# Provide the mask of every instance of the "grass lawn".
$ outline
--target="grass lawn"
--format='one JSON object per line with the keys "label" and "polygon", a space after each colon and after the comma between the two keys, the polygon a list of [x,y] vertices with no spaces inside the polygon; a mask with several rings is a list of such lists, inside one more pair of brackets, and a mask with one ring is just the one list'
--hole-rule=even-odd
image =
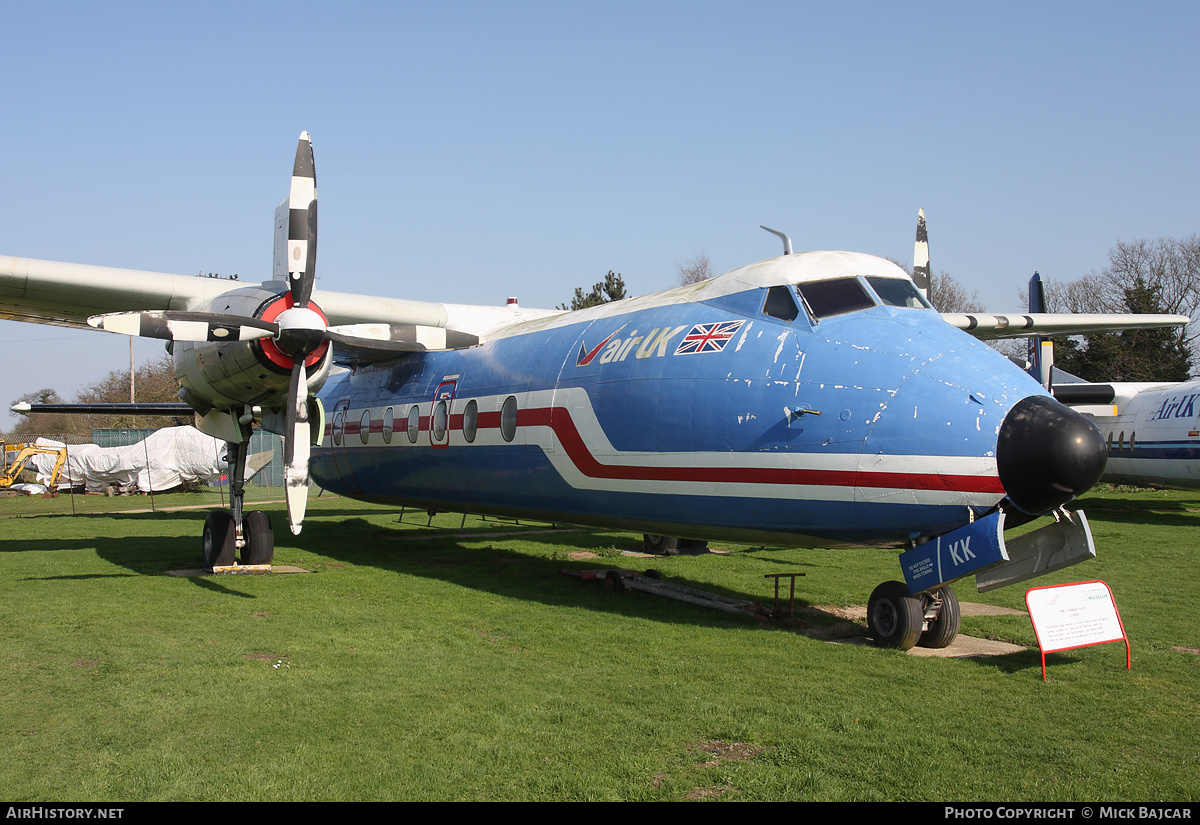
{"label": "grass lawn", "polygon": [[[770,573],[798,571],[797,598],[807,605],[861,605],[878,582],[900,577],[895,550],[802,550],[720,545],[729,555],[630,558],[641,537],[467,518],[418,515],[327,496],[312,500],[302,536],[289,536],[281,504],[271,505],[278,546],[275,562],[310,572],[240,577],[177,577],[167,572],[198,565],[202,510],[157,512],[0,519],[0,798],[45,802],[59,800],[770,800],[1194,801],[1200,798],[1200,579],[1200,492],[1104,491],[1084,499],[1099,557],[1032,584],[1102,578],[1111,586],[1133,647],[1130,672],[1120,643],[1049,655],[1045,684],[1031,626],[1025,616],[964,618],[964,632],[1024,644],[1023,653],[977,660],[921,658],[861,645],[823,642],[790,628],[640,594],[619,595],[560,573],[561,569],[654,568],[673,581],[759,601],[771,599]],[[961,600],[1023,608],[1023,585],[978,595],[970,579],[955,586]]]}

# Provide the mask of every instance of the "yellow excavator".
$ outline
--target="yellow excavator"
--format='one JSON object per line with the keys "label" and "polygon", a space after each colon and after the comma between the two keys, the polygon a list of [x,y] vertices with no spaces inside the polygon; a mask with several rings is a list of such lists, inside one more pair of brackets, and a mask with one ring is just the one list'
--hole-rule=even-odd
{"label": "yellow excavator", "polygon": [[3,468],[0,474],[0,490],[11,487],[18,479],[21,472],[32,457],[40,454],[55,455],[56,459],[48,486],[48,492],[53,493],[56,489],[60,473],[66,461],[67,451],[65,447],[52,447],[26,443],[20,444],[7,444],[0,440],[3,456]]}

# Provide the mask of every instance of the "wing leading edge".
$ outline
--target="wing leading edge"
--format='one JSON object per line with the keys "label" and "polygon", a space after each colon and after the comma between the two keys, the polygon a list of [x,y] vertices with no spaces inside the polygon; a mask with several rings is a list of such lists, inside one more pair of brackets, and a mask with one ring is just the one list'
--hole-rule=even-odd
{"label": "wing leading edge", "polygon": [[993,339],[1027,337],[1031,335],[1056,335],[1180,326],[1190,323],[1191,318],[1181,315],[1157,314],[1065,314],[1031,313],[1018,314],[960,313],[943,313],[942,318],[948,323],[980,339]]}
{"label": "wing leading edge", "polygon": [[[44,323],[91,330],[87,318],[108,313],[143,311],[197,311],[232,289],[255,284],[210,278],[5,256],[0,258],[0,319]],[[331,324],[343,325],[373,323],[414,324],[443,328],[448,321],[444,304],[317,290],[313,290],[313,297],[327,314]],[[287,286],[280,282],[281,292]]]}

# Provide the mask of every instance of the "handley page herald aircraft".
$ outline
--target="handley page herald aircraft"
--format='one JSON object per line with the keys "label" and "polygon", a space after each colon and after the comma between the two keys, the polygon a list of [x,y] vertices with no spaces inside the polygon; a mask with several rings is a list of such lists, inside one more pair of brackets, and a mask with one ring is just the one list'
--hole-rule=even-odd
{"label": "handley page herald aircraft", "polygon": [[[1200,487],[1200,381],[1176,383],[1152,382],[1089,383],[1054,366],[1053,343],[1038,335],[1030,339],[1029,353],[1030,373],[1059,400],[1090,416],[1105,439],[1109,458],[1102,479],[1110,483],[1195,488]],[[1040,312],[1045,305],[1044,286],[1040,275],[1035,272],[1029,284],[1029,307],[1031,312]]]}
{"label": "handley page herald aircraft", "polygon": [[[99,328],[169,340],[182,399],[194,410],[200,430],[229,441],[233,466],[231,512],[211,513],[204,527],[205,565],[231,564],[236,547],[250,564],[271,560],[271,524],[263,512],[242,513],[242,474],[252,422],[284,435],[290,527],[300,531],[309,480],[342,495],[432,509],[518,516],[642,532],[654,536],[825,546],[841,543],[900,546],[906,582],[885,582],[870,597],[868,622],[878,643],[896,647],[949,644],[960,626],[957,603],[946,583],[974,573],[981,588],[1019,581],[1094,555],[1085,518],[1062,508],[1099,478],[1107,457],[1104,440],[1086,418],[1055,401],[1019,367],[954,326],[996,336],[1096,328],[1066,316],[953,316],[947,324],[899,267],[878,257],[844,252],[790,254],[744,267],[703,283],[573,312],[415,302],[314,290],[318,202],[308,133],[299,140],[289,198],[277,209],[274,281],[232,290],[218,280],[13,258],[0,259],[0,315],[13,319]],[[1054,524],[1005,545],[1003,526],[1053,513]],[[1104,317],[1102,328],[1179,323],[1178,317]]]}

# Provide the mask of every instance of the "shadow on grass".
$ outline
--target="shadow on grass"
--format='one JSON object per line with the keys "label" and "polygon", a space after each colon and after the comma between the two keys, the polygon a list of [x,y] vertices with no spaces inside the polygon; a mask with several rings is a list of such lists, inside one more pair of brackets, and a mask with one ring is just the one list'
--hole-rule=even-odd
{"label": "shadow on grass", "polygon": [[[617,568],[645,570],[667,564],[665,560],[623,557],[622,552],[642,550],[641,535],[490,520],[482,527],[439,526],[381,523],[381,516],[390,520],[396,511],[342,500],[347,506],[314,507],[300,537],[289,535],[283,510],[267,508],[275,525],[277,546],[310,553],[332,569],[339,563],[439,581],[516,600],[689,625],[723,627],[756,625],[761,623],[749,614],[726,613],[640,593],[623,596],[607,592],[602,582],[561,575],[563,570],[576,572]],[[95,535],[65,538],[43,536],[0,540],[0,553],[87,550],[130,573],[33,577],[42,580],[162,575],[169,570],[199,566],[204,509],[168,512],[92,514],[74,517],[73,524],[95,525]],[[845,617],[821,609],[800,593],[801,579],[795,601],[797,619],[763,623],[764,627],[828,638],[823,630],[848,623]],[[687,564],[688,576],[671,570],[666,577],[670,582],[772,607],[774,586],[767,580],[759,593],[739,592],[695,577],[705,566]],[[825,566],[786,557],[764,547],[738,551],[735,563],[768,572],[804,572]],[[1024,671],[1041,664],[1036,650],[976,660],[1004,672]],[[237,580],[197,576],[189,580],[203,590],[239,598],[255,598],[237,588]],[[494,545],[515,539],[539,548],[526,553]],[[592,551],[598,558],[576,559],[567,556],[574,551]],[[780,588],[784,609],[789,595],[786,581]],[[863,582],[864,599],[878,581]],[[1137,512],[1126,517],[1137,521]]]}
{"label": "shadow on grass", "polygon": [[[622,596],[606,592],[602,583],[562,575],[561,570],[580,571],[617,568],[642,570],[663,563],[653,559],[623,557],[622,551],[642,551],[641,535],[491,520],[482,527],[423,527],[407,521],[403,526],[381,525],[378,517],[396,512],[342,500],[348,507],[326,506],[311,510],[302,535],[293,538],[287,530],[285,511],[268,507],[280,551],[292,546],[322,559],[440,581],[509,598],[557,606],[581,607],[607,613],[702,625],[758,624],[752,615],[725,613],[644,594]],[[165,575],[166,571],[199,567],[205,509],[141,513],[81,514],[62,521],[74,529],[56,530],[57,517],[39,521],[38,534],[0,540],[0,553],[44,553],[85,550],[131,572],[127,574],[97,574],[93,577]],[[771,607],[770,595],[737,592],[700,580],[670,574],[671,582]],[[237,588],[236,579],[190,578],[196,587],[243,598],[253,598]],[[541,548],[528,554],[492,545],[515,538]],[[600,557],[579,560],[566,557],[568,552],[591,551]],[[754,565],[768,563],[750,553],[745,560]],[[797,596],[797,610],[810,604]],[[51,575],[31,577],[41,581],[57,578]]]}

